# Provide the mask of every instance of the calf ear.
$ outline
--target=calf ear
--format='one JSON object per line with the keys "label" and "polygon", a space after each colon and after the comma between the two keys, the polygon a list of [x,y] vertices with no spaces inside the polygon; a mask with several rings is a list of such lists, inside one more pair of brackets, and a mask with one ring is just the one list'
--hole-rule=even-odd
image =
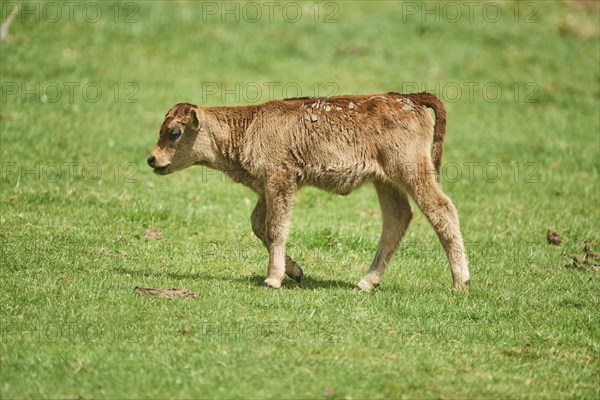
{"label": "calf ear", "polygon": [[190,127],[194,130],[198,130],[202,128],[204,128],[204,113],[197,107],[192,106],[190,110],[189,117],[189,123]]}

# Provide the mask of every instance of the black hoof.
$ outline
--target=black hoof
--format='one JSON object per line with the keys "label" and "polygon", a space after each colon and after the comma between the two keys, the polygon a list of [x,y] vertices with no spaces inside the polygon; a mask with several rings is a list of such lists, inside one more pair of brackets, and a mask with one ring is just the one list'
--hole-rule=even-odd
{"label": "black hoof", "polygon": [[293,262],[294,269],[292,273],[286,273],[289,277],[296,281],[299,286],[301,286],[302,281],[304,277],[304,273],[301,267],[295,262]]}
{"label": "black hoof", "polygon": [[301,267],[300,266],[296,264],[297,270],[298,268],[299,273],[296,278],[293,279],[299,284],[297,285],[301,286],[304,277],[304,273]]}

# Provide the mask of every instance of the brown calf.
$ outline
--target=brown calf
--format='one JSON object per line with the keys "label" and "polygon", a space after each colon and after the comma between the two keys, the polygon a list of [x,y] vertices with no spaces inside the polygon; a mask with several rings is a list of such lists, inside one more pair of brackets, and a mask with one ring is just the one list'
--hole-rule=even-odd
{"label": "brown calf", "polygon": [[[437,97],[428,93],[407,94],[388,93],[376,95],[360,95],[323,98],[295,98],[271,101],[259,105],[230,107],[202,107],[187,103],[179,103],[169,110],[162,125],[158,142],[147,161],[157,174],[167,174],[195,165],[204,165],[220,171],[255,191],[259,198],[251,217],[253,231],[269,251],[268,275],[264,282],[268,287],[279,288],[285,273],[300,283],[303,271],[285,252],[293,193],[304,185],[311,185],[334,193],[347,194],[365,182],[373,182],[378,194],[383,220],[382,233],[375,256],[367,273],[357,285],[358,289],[368,291],[379,284],[387,265],[405,233],[413,214],[407,195],[413,198],[433,226],[449,259],[455,290],[466,289],[469,283],[469,273],[456,209],[451,201],[441,190],[437,180],[442,157],[446,118],[445,108]],[[436,117],[434,125],[427,108],[433,108]]]}

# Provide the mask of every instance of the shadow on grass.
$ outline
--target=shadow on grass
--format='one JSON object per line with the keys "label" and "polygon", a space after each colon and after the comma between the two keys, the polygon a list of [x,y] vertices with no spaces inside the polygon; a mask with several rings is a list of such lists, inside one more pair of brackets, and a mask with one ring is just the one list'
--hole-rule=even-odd
{"label": "shadow on grass", "polygon": [[[262,287],[265,276],[254,273],[246,277],[230,277],[212,274],[205,272],[192,272],[188,273],[172,272],[150,272],[139,270],[128,269],[123,267],[118,267],[112,271],[121,274],[144,278],[151,277],[166,277],[176,280],[218,281],[230,281],[253,285],[251,286]],[[309,276],[305,276],[301,286],[288,277],[284,278],[282,287],[290,289],[295,288],[306,290],[331,289],[352,289],[356,286],[349,282],[339,280],[321,279]]]}

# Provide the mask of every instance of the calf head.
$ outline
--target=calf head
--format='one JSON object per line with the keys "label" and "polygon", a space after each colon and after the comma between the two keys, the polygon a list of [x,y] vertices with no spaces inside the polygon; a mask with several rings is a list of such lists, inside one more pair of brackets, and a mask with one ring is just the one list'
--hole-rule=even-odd
{"label": "calf head", "polygon": [[199,106],[187,103],[178,103],[169,110],[161,127],[157,144],[147,159],[149,166],[153,168],[155,173],[162,175],[181,170],[195,164],[210,162],[212,158],[211,154],[212,142],[206,130],[205,118],[204,113]]}

